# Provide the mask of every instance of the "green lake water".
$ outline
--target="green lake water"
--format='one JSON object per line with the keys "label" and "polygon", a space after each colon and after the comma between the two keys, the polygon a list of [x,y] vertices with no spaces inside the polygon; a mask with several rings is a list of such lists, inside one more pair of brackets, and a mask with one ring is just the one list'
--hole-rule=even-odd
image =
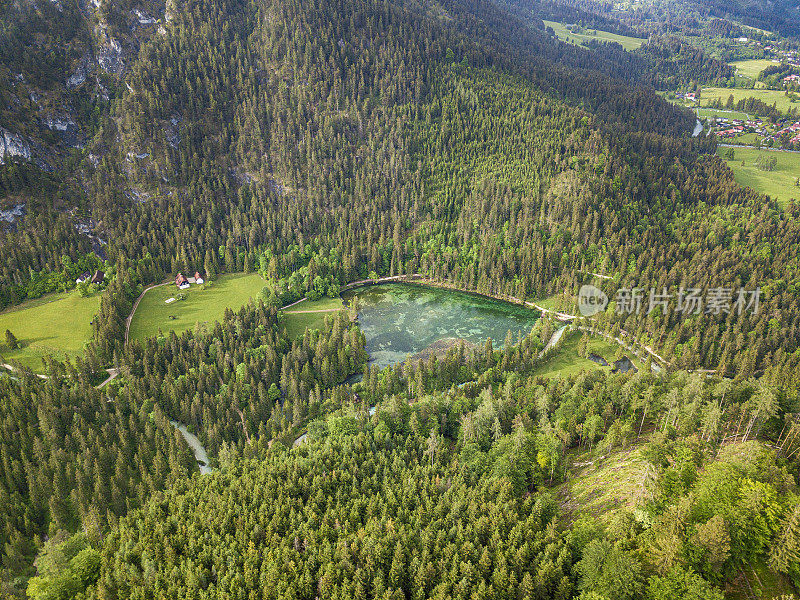
{"label": "green lake water", "polygon": [[343,297],[348,303],[356,295],[359,300],[358,322],[366,337],[366,348],[375,366],[383,367],[395,364],[426,349],[435,342],[447,339],[464,339],[477,345],[491,337],[497,348],[501,346],[509,329],[516,340],[519,335],[527,335],[540,315],[535,311],[508,303],[457,291],[398,283],[360,287],[344,293]]}

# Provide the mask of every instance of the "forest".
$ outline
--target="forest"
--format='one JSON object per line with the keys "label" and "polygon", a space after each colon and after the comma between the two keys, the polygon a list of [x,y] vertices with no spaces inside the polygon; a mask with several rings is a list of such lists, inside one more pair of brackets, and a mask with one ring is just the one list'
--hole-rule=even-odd
{"label": "forest", "polygon": [[[74,286],[76,275],[102,266],[109,274],[86,350],[76,360],[48,360],[38,375],[19,366],[0,377],[0,597],[63,598],[238,597],[313,598],[719,598],[737,591],[746,570],[760,569],[787,598],[800,584],[800,514],[797,501],[800,352],[799,210],[739,186],[709,137],[690,138],[695,116],[662,100],[652,88],[729,77],[730,67],[666,34],[632,54],[612,46],[587,50],[551,37],[525,2],[381,0],[202,0],[141,6],[164,19],[150,28],[129,26],[132,5],[104,3],[89,15],[77,2],[61,0],[62,8],[0,5],[0,137],[10,130],[30,144],[32,160],[5,155],[0,171],[1,206],[25,205],[23,217],[0,228],[0,310]],[[321,328],[290,338],[279,308],[304,297],[335,296],[349,281],[411,273],[467,291],[532,301],[579,288],[585,273],[600,273],[617,288],[761,288],[759,312],[600,313],[591,327],[654,349],[665,359],[663,371],[543,378],[533,374],[556,325],[548,320],[520,340],[496,340],[380,370],[369,364],[364,334],[348,310],[331,313]],[[196,269],[212,281],[220,273],[258,272],[266,282],[261,296],[215,323],[126,343],[126,320],[145,287]],[[595,511],[571,496],[576,463],[636,452],[634,483],[625,501]],[[53,107],[69,106],[82,140],[77,147],[34,124],[43,119],[34,94]],[[171,422],[185,423],[209,452],[214,474],[201,476],[190,448]],[[84,66],[109,53],[109,35],[121,40],[123,67],[112,71]],[[84,69],[85,81],[65,86],[66,76]],[[120,375],[98,390],[108,367]]]}
{"label": "forest", "polygon": [[[716,383],[699,376],[658,377],[643,374],[621,380],[585,376],[546,383],[525,376],[526,362],[521,356],[487,358],[483,351],[475,360],[500,374],[494,381],[489,368],[475,385],[443,389],[421,383],[385,398],[372,418],[362,398],[331,414],[309,431],[313,440],[298,449],[273,448],[265,459],[234,461],[218,475],[180,484],[154,498],[148,508],[127,516],[103,545],[102,566],[94,592],[100,597],[205,596],[235,597],[253,592],[268,597],[436,598],[440,597],[523,598],[723,598],[718,585],[751,561],[766,561],[779,572],[797,578],[798,520],[796,468],[757,441],[719,445],[742,415],[752,435],[779,431],[785,398],[758,382]],[[642,452],[646,458],[636,485],[639,509],[619,508],[604,519],[576,511],[565,528],[557,484],[565,478],[565,459],[569,449],[596,446],[604,454],[636,443],[640,436],[648,438]],[[463,363],[455,351],[446,363]],[[441,374],[430,382],[447,381]]]}

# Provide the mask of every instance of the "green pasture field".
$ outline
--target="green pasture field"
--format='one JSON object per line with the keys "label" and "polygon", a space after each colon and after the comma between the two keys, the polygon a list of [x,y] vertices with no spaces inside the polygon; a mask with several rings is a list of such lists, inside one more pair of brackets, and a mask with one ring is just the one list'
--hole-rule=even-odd
{"label": "green pasture field", "polygon": [[634,50],[640,47],[647,40],[640,38],[629,37],[598,30],[591,30],[587,29],[580,33],[574,33],[567,29],[565,25],[551,21],[544,21],[545,26],[552,27],[557,37],[562,40],[578,45],[582,42],[594,39],[601,42],[616,42],[622,45],[625,50]]}
{"label": "green pasture field", "polygon": [[345,307],[341,298],[323,298],[315,301],[307,300],[281,311],[280,315],[281,324],[286,327],[288,335],[292,338],[296,338],[304,334],[306,329],[317,329],[321,327],[326,316],[331,316]]}
{"label": "green pasture field", "polygon": [[[246,304],[251,298],[255,300],[266,283],[258,274],[239,274],[221,275],[209,285],[192,285],[188,290],[180,290],[172,283],[153,288],[144,295],[131,321],[129,340],[140,340],[157,335],[159,330],[165,333],[172,331],[180,333],[194,327],[197,324],[212,324],[222,319],[226,308],[237,309]],[[182,293],[186,299],[165,303],[170,298],[177,298]]]}
{"label": "green pasture field", "polygon": [[[758,150],[753,148],[734,147],[734,161],[726,161],[729,167],[733,170],[736,180],[741,184],[776,199],[782,205],[786,205],[790,199],[800,198],[800,189],[795,184],[796,179],[800,176],[800,153],[777,151]],[[774,171],[762,171],[755,164],[756,159],[759,154],[777,158],[777,165]],[[721,155],[728,151],[728,147],[719,147],[717,152]]]}
{"label": "green pasture field", "polygon": [[[50,294],[38,299],[28,301],[0,313],[0,354],[3,358],[2,362],[18,361],[23,365],[36,371],[42,371],[42,357],[49,354],[59,359],[80,355],[92,335],[91,323],[100,306],[100,294],[96,293],[84,298],[74,291]],[[19,342],[19,349],[12,350],[6,346],[5,330],[10,330]]]}

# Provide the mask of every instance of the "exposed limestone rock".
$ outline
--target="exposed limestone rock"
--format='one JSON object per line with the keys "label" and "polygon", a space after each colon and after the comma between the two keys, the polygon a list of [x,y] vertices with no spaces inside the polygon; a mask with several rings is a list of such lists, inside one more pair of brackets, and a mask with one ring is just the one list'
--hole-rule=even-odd
{"label": "exposed limestone rock", "polygon": [[67,88],[74,88],[79,86],[85,82],[91,70],[92,59],[91,54],[87,52],[81,57],[72,74],[67,78],[66,82]]}
{"label": "exposed limestone rock", "polygon": [[115,39],[109,36],[107,39],[107,43],[100,48],[97,53],[97,59],[99,67],[107,73],[118,74],[124,69],[123,52],[121,44]]}
{"label": "exposed limestone rock", "polygon": [[170,119],[169,123],[164,130],[165,138],[168,144],[173,148],[177,148],[180,143],[180,136],[179,125],[181,118],[177,115],[173,115]]}
{"label": "exposed limestone rock", "polygon": [[86,80],[86,76],[85,72],[81,71],[77,71],[69,76],[66,82],[67,88],[73,88],[78,86],[82,84]]}
{"label": "exposed limestone rock", "polygon": [[23,216],[26,207],[22,204],[18,204],[6,210],[0,210],[0,221],[3,221],[12,224],[18,219]]}
{"label": "exposed limestone rock", "polygon": [[0,128],[0,165],[5,164],[7,158],[16,157],[21,157],[30,161],[32,154],[30,145],[20,134],[15,134],[4,129]]}
{"label": "exposed limestone rock", "polygon": [[176,11],[175,0],[167,0],[165,8],[165,15],[164,19],[167,24],[173,21]]}
{"label": "exposed limestone rock", "polygon": [[77,126],[76,123],[68,116],[60,116],[51,114],[42,119],[42,124],[52,131],[65,132],[76,130]]}
{"label": "exposed limestone rock", "polygon": [[155,18],[151,17],[139,9],[137,8],[132,11],[135,17],[140,25],[145,26],[151,25],[156,23],[157,21]]}

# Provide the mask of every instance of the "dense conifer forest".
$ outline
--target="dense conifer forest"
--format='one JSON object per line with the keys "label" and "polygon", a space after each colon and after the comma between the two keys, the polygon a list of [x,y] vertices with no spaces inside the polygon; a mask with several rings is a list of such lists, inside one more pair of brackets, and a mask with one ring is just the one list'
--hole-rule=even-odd
{"label": "dense conifer forest", "polygon": [[[539,20],[565,14],[561,3],[430,0],[189,0],[185,3],[59,2],[0,4],[0,208],[25,208],[0,231],[0,309],[74,287],[77,275],[103,268],[107,274],[90,341],[79,359],[49,360],[39,375],[17,365],[0,378],[0,597],[63,598],[580,598],[584,600],[723,598],[751,568],[770,575],[787,594],[800,587],[800,515],[798,511],[800,335],[800,211],[738,185],[708,136],[691,137],[695,116],[660,99],[653,88],[730,77],[730,68],[665,33],[631,54],[613,45],[588,50],[557,41]],[[452,347],[447,354],[379,369],[369,364],[365,338],[352,311],[331,312],[320,328],[290,337],[281,307],[304,297],[336,296],[347,282],[411,273],[467,291],[526,301],[578,290],[586,273],[600,273],[619,288],[762,288],[759,312],[601,313],[591,327],[653,349],[663,360],[634,374],[578,374],[547,379],[536,373],[557,324],[543,317],[527,336]],[[265,281],[260,296],[218,322],[127,343],[125,322],[143,289],[178,273],[259,273]],[[629,503],[602,512],[574,494],[575,463],[602,466],[623,455],[633,457]],[[187,425],[208,452],[214,472],[204,476],[174,421]],[[623,35],[646,29],[630,23],[616,27]],[[108,368],[119,375],[99,389]]]}

